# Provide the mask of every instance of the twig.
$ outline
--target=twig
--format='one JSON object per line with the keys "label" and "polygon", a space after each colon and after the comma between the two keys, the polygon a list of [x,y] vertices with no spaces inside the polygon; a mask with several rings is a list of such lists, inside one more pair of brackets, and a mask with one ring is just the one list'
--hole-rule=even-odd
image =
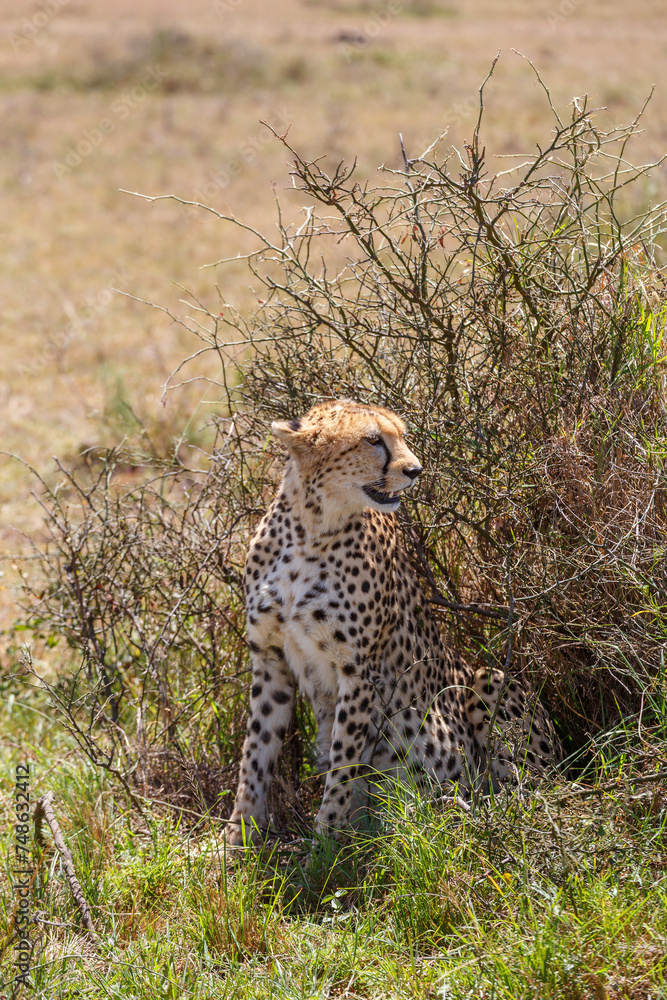
{"label": "twig", "polygon": [[37,801],[34,818],[35,826],[35,840],[40,847],[43,843],[42,834],[42,819],[46,818],[52,833],[55,845],[61,855],[67,879],[72,893],[81,913],[83,922],[92,940],[97,944],[98,938],[92,920],[90,910],[75,872],[72,855],[64,839],[52,806],[54,792],[48,792]]}
{"label": "twig", "polygon": [[[65,726],[74,737],[81,748],[94,763],[106,770],[120,782],[130,801],[145,823],[149,825],[148,819],[137,796],[132,790],[126,778],[117,767],[113,766],[112,757],[103,760],[98,752],[99,749],[90,735],[90,731],[86,732],[78,723],[74,716],[57,691],[35,670],[30,649],[24,648],[21,654],[21,661],[26,673],[36,678],[51,699],[54,706],[61,711],[65,719]],[[115,729],[121,729],[116,724]],[[35,818],[37,824],[37,814]]]}
{"label": "twig", "polygon": [[456,612],[470,613],[491,618],[498,618],[504,621],[508,621],[508,616],[511,612],[509,607],[483,605],[476,603],[465,604],[447,600],[441,593],[431,568],[423,545],[419,540],[416,532],[412,525],[407,525],[407,529],[414,550],[419,560],[420,566],[432,591],[429,603],[438,607],[443,607]]}
{"label": "twig", "polygon": [[[559,805],[571,798],[583,798],[596,795],[604,794],[605,792],[618,790],[622,788],[621,779],[620,779],[590,788],[582,788],[574,789],[557,798],[556,801]],[[650,783],[662,780],[667,778],[667,768],[649,775],[643,775],[628,779],[628,784],[633,785]]]}
{"label": "twig", "polygon": [[450,805],[453,807],[458,807],[463,811],[467,813],[471,813],[471,807],[469,803],[458,794],[452,795],[443,795],[432,800],[432,804],[437,805]]}
{"label": "twig", "polygon": [[500,605],[495,608],[489,608],[475,603],[465,604],[449,601],[438,594],[429,598],[429,603],[437,607],[442,607],[456,612],[467,613],[506,621],[509,609]]}

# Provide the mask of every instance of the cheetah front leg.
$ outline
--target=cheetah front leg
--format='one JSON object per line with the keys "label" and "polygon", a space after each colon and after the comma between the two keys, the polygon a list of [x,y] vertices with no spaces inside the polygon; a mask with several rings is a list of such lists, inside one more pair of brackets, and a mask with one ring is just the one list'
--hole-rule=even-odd
{"label": "cheetah front leg", "polygon": [[360,771],[362,755],[367,743],[375,693],[375,689],[370,681],[355,677],[351,683],[340,686],[333,719],[329,764],[322,803],[315,819],[315,832],[322,834],[345,824],[360,781]]}
{"label": "cheetah front leg", "polygon": [[333,698],[329,698],[326,693],[320,691],[320,702],[314,710],[318,727],[316,742],[316,769],[318,774],[326,774],[329,769],[333,726],[335,710],[335,702]]}
{"label": "cheetah front leg", "polygon": [[240,846],[258,838],[258,831],[267,825],[267,797],[277,761],[293,711],[295,685],[293,676],[285,660],[282,649],[275,645],[264,650],[252,651],[252,684],[247,734],[244,743],[240,768],[239,782],[234,808],[226,826],[225,839],[230,846]]}

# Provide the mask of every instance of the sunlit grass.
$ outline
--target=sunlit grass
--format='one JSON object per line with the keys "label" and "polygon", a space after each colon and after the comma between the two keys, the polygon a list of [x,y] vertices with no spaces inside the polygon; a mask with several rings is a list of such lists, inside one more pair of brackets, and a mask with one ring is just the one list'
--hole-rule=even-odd
{"label": "sunlit grass", "polygon": [[[240,858],[228,858],[216,822],[194,833],[184,818],[161,811],[149,813],[147,826],[133,813],[103,775],[72,753],[68,738],[45,714],[41,698],[16,687],[12,710],[2,709],[3,872],[9,867],[13,774],[17,760],[32,760],[34,795],[53,788],[55,807],[100,937],[97,952],[86,938],[56,852],[32,850],[38,873],[32,902],[34,926],[33,996],[44,998],[265,998],[462,998],[657,998],[667,996],[667,852],[664,783],[631,786],[627,775],[616,793],[567,800],[568,785],[545,789],[524,800],[511,794],[467,811],[431,802],[406,789],[385,787],[375,829],[344,844],[303,840],[285,848],[278,843]],[[588,779],[616,774],[636,739],[636,726],[608,741]],[[643,735],[655,761],[665,757],[666,733],[654,727]],[[0,934],[6,943],[13,901],[5,878],[2,890]],[[0,968],[4,984],[12,977],[11,947],[7,947]]]}

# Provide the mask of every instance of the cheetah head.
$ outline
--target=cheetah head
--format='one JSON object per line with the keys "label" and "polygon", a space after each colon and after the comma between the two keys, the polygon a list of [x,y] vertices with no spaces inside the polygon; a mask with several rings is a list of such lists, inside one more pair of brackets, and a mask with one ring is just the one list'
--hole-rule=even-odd
{"label": "cheetah head", "polygon": [[293,472],[301,481],[307,505],[328,521],[334,521],[370,507],[383,512],[397,511],[401,492],[412,484],[422,470],[420,463],[404,442],[405,424],[396,414],[386,408],[367,406],[343,399],[318,404],[302,417],[296,420],[273,422],[272,430],[289,451]]}

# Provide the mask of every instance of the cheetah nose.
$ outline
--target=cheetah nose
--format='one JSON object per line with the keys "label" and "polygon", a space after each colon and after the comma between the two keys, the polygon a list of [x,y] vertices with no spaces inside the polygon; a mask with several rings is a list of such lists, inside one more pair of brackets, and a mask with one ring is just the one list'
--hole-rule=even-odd
{"label": "cheetah nose", "polygon": [[424,469],[420,466],[416,466],[409,468],[403,468],[402,471],[404,475],[413,481]]}

